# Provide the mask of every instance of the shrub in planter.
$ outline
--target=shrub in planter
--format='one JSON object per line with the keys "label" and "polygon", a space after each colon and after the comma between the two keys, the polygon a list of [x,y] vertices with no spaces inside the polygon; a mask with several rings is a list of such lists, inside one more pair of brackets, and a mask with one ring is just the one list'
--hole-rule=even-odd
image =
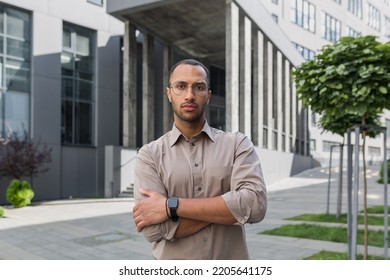
{"label": "shrub in planter", "polygon": [[0,206],[0,217],[1,219],[4,215],[4,208]]}
{"label": "shrub in planter", "polygon": [[17,179],[13,179],[7,189],[7,201],[13,205],[13,206],[18,208],[26,206],[30,204],[31,203],[31,199],[34,197],[34,193],[32,189],[30,184],[26,181],[22,181]]}

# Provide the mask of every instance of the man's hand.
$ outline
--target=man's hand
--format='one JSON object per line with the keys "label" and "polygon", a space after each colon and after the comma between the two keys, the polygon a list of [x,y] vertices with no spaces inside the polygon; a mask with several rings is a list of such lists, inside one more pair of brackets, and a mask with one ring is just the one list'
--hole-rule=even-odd
{"label": "man's hand", "polygon": [[140,193],[145,196],[147,196],[147,198],[141,201],[134,206],[133,211],[133,216],[136,227],[138,232],[139,232],[146,226],[157,224],[161,223],[169,219],[166,209],[166,197],[158,193],[153,191],[140,189]]}

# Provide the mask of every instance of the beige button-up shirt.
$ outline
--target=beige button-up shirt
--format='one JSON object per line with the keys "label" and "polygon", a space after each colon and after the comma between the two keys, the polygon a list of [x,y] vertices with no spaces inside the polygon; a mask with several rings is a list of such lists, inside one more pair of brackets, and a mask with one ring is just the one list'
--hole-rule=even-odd
{"label": "beige button-up shirt", "polygon": [[251,141],[240,132],[230,133],[211,128],[206,121],[201,133],[187,140],[176,127],[155,141],[145,145],[139,150],[135,167],[135,202],[146,198],[139,194],[139,188],[149,189],[160,193],[167,197],[175,196],[185,198],[200,198],[222,196],[227,206],[238,222],[233,225],[226,225],[212,224],[193,235],[175,240],[174,235],[179,223],[169,220],[160,224],[145,227],[142,232],[146,239],[153,243],[152,254],[157,259],[249,259],[246,242],[244,224],[260,222],[265,216],[267,203],[266,190],[259,159]]}

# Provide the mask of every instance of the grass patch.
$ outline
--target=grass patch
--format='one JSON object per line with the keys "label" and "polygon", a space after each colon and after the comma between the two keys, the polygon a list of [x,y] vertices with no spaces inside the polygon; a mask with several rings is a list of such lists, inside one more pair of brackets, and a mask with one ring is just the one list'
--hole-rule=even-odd
{"label": "grass patch", "polygon": [[[335,242],[344,243],[348,242],[347,228],[339,227],[330,227],[314,225],[306,224],[301,224],[297,225],[284,225],[280,227],[273,229],[264,231],[258,233],[263,234],[294,237]],[[375,230],[368,230],[368,245],[371,246],[384,247],[384,232],[381,230],[373,231]],[[357,239],[357,243],[363,245],[364,243],[364,230],[358,230]]]}
{"label": "grass patch", "polygon": [[[384,206],[382,206],[378,205],[380,206],[375,206],[367,208],[367,212],[370,214],[384,214]],[[390,205],[388,208],[388,213],[390,213]],[[363,213],[364,211],[362,210],[359,212]]]}
{"label": "grass patch", "polygon": [[[305,260],[349,260],[348,254],[346,253],[335,252],[325,251],[321,251],[321,252],[314,254],[313,255],[306,258],[303,259]],[[384,260],[384,258],[383,257],[368,255],[367,258],[369,260]],[[358,254],[356,257],[357,260],[363,260],[364,258],[363,254]]]}
{"label": "grass patch", "polygon": [[[294,216],[296,217],[287,218],[287,220],[295,220],[311,222],[320,222],[337,223],[341,223],[346,224],[347,222],[347,214],[343,214],[339,215],[339,218],[337,219],[335,214],[301,214],[303,215]],[[368,219],[368,225],[374,225],[383,226],[384,224],[384,218],[380,216],[369,216]],[[364,216],[359,214],[358,219],[358,224],[364,224]],[[390,223],[390,217],[389,219],[389,225]]]}

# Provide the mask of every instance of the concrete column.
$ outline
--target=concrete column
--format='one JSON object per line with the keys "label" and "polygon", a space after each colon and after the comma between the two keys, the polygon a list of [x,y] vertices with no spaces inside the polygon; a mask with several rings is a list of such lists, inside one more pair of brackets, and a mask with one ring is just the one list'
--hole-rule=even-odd
{"label": "concrete column", "polygon": [[239,71],[240,79],[239,102],[239,109],[240,113],[239,118],[239,130],[251,138],[251,99],[251,63],[251,51],[252,53],[251,46],[252,36],[251,27],[251,20],[247,17],[240,17],[240,45],[239,54],[240,62],[239,66],[240,72]]}
{"label": "concrete column", "polygon": [[116,197],[121,192],[120,185],[120,170],[121,166],[120,159],[120,154],[121,148],[113,146],[106,146],[104,151],[105,155],[104,166],[105,166],[104,170],[105,174],[104,179],[104,197],[109,198]]}
{"label": "concrete column", "polygon": [[283,65],[282,67],[282,59],[283,59],[281,51],[277,51],[277,82],[277,101],[276,99],[277,105],[277,120],[278,124],[277,127],[278,143],[277,150],[279,151],[283,151],[282,146],[283,148],[283,119],[284,117],[282,107],[283,103],[282,92],[282,83],[283,77],[281,76],[285,73],[282,72]]}
{"label": "concrete column", "polygon": [[245,54],[244,65],[245,70],[244,75],[244,93],[243,91],[245,101],[244,102],[244,110],[243,114],[244,120],[244,129],[243,131],[245,135],[251,139],[252,137],[252,124],[251,120],[252,116],[252,61],[252,27],[250,19],[246,16],[244,20],[245,24],[245,45],[244,50]]}
{"label": "concrete column", "polygon": [[285,136],[286,134],[285,142],[286,152],[290,152],[291,151],[290,138],[291,130],[290,121],[291,111],[290,104],[291,96],[290,77],[291,73],[290,72],[290,62],[287,60],[285,60],[285,74],[284,72],[285,78],[285,117],[284,115],[286,127]]}
{"label": "concrete column", "polygon": [[226,97],[226,131],[238,131],[239,129],[239,55],[239,10],[236,4],[231,0],[227,0],[226,3],[226,48]]}
{"label": "concrete column", "polygon": [[268,104],[263,106],[267,106],[268,120],[267,127],[268,125],[268,149],[272,149],[273,147],[273,131],[274,127],[273,122],[273,101],[274,103],[273,96],[273,47],[272,43],[268,41],[267,44],[267,79],[267,84],[268,84],[266,93],[264,93],[268,95],[267,101],[268,99]]}
{"label": "concrete column", "polygon": [[173,112],[171,104],[166,96],[166,88],[168,87],[169,79],[169,75],[170,69],[172,65],[172,56],[171,47],[167,45],[164,46],[163,55],[163,87],[162,92],[164,93],[163,104],[163,129],[164,133],[169,131],[172,127],[173,123]]}
{"label": "concrete column", "polygon": [[257,146],[262,147],[263,145],[263,116],[264,106],[263,102],[264,88],[263,78],[264,74],[263,72],[264,62],[263,63],[264,49],[263,45],[264,43],[264,37],[261,31],[256,31],[254,38],[254,55],[253,60],[254,64],[253,75],[254,78],[253,83],[253,100],[254,112],[252,120],[253,130],[252,140]]}
{"label": "concrete column", "polygon": [[137,55],[136,40],[136,29],[134,25],[128,22],[125,22],[124,48],[123,55],[123,125],[123,134],[122,143],[124,147],[136,147],[136,139],[137,117],[136,111],[137,89],[136,85],[137,81],[136,68]]}
{"label": "concrete column", "polygon": [[307,107],[305,108],[303,108],[303,114],[304,118],[303,125],[303,143],[304,145],[303,152],[306,157],[309,153],[308,144],[308,109]]}
{"label": "concrete column", "polygon": [[144,34],[143,49],[143,61],[142,65],[143,71],[142,83],[143,101],[142,105],[143,111],[142,110],[143,132],[143,144],[147,143],[154,140],[154,131],[155,133],[154,124],[155,112],[154,107],[155,103],[154,80],[153,57],[154,43],[154,38],[148,34]]}
{"label": "concrete column", "polygon": [[292,139],[292,145],[293,149],[292,152],[296,152],[298,148],[297,146],[296,148],[297,130],[297,120],[298,114],[296,104],[297,106],[297,96],[295,83],[293,81],[291,91],[292,105],[291,109],[292,123],[291,131]]}

